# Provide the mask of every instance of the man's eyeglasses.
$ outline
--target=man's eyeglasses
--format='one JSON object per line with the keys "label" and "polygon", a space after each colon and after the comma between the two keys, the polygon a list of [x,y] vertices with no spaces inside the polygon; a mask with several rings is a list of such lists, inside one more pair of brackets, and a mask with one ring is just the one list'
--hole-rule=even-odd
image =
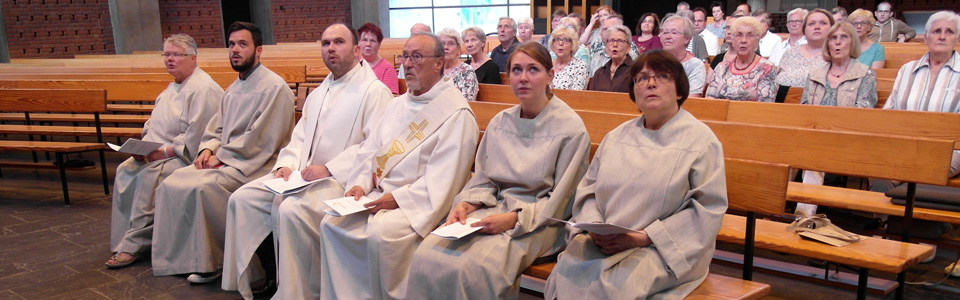
{"label": "man's eyeglasses", "polygon": [[408,59],[410,59],[412,63],[416,64],[420,64],[423,60],[424,58],[433,57],[439,57],[437,56],[432,56],[422,55],[418,53],[415,53],[411,55],[405,54],[398,56],[399,60],[399,61],[402,65]]}

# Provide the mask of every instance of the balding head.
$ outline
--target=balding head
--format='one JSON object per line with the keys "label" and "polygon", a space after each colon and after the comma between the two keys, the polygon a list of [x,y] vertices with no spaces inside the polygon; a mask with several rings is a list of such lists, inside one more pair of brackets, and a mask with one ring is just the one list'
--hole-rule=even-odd
{"label": "balding head", "polygon": [[432,34],[419,32],[414,34],[408,39],[404,45],[402,53],[404,57],[403,65],[406,71],[405,78],[408,89],[412,95],[421,95],[428,91],[442,79],[443,75],[443,46],[438,37]]}
{"label": "balding head", "polygon": [[432,31],[431,27],[425,24],[421,23],[415,23],[410,29],[411,37],[414,33],[421,32],[432,32]]}
{"label": "balding head", "polygon": [[325,64],[336,79],[341,77],[351,70],[358,62],[358,58],[360,54],[360,49],[356,41],[356,33],[350,28],[343,24],[338,23],[327,27],[322,34],[321,41],[321,53]]}

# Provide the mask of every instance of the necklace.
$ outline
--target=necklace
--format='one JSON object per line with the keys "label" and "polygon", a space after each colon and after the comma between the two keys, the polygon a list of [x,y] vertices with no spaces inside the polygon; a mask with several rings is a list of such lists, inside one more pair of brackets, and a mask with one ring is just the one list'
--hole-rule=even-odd
{"label": "necklace", "polygon": [[740,71],[745,71],[749,69],[749,67],[754,63],[752,62],[756,60],[755,56],[745,67],[741,68],[737,66],[737,62],[735,59],[733,65],[735,70]]}
{"label": "necklace", "polygon": [[845,65],[844,67],[844,70],[838,75],[833,73],[832,68],[831,69],[828,73],[832,76],[836,78],[841,78],[842,75],[844,75],[847,69]]}

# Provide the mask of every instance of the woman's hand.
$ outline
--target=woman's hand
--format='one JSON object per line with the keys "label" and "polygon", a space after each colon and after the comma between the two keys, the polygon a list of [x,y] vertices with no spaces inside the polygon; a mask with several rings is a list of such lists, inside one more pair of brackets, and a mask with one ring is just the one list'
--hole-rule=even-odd
{"label": "woman's hand", "polygon": [[453,223],[458,222],[462,224],[466,224],[467,215],[475,211],[482,206],[479,204],[473,204],[465,202],[460,202],[452,209],[444,225],[448,225]]}
{"label": "woman's hand", "polygon": [[593,233],[589,233],[589,235],[597,246],[600,247],[602,253],[606,255],[611,255],[633,248],[649,246],[652,242],[644,231],[622,234],[602,235]]}
{"label": "woman's hand", "polygon": [[484,227],[478,231],[480,232],[490,234],[499,234],[515,227],[518,219],[518,216],[516,212],[511,212],[509,213],[497,214],[486,217],[479,221],[471,224],[471,227]]}

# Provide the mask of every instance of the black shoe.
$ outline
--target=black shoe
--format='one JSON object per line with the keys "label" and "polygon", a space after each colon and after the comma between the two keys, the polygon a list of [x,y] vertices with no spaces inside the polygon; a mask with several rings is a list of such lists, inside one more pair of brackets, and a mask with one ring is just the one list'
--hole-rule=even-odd
{"label": "black shoe", "polygon": [[262,286],[257,288],[253,288],[253,297],[255,300],[260,299],[271,299],[278,290],[277,286],[277,282],[274,280],[269,280]]}

